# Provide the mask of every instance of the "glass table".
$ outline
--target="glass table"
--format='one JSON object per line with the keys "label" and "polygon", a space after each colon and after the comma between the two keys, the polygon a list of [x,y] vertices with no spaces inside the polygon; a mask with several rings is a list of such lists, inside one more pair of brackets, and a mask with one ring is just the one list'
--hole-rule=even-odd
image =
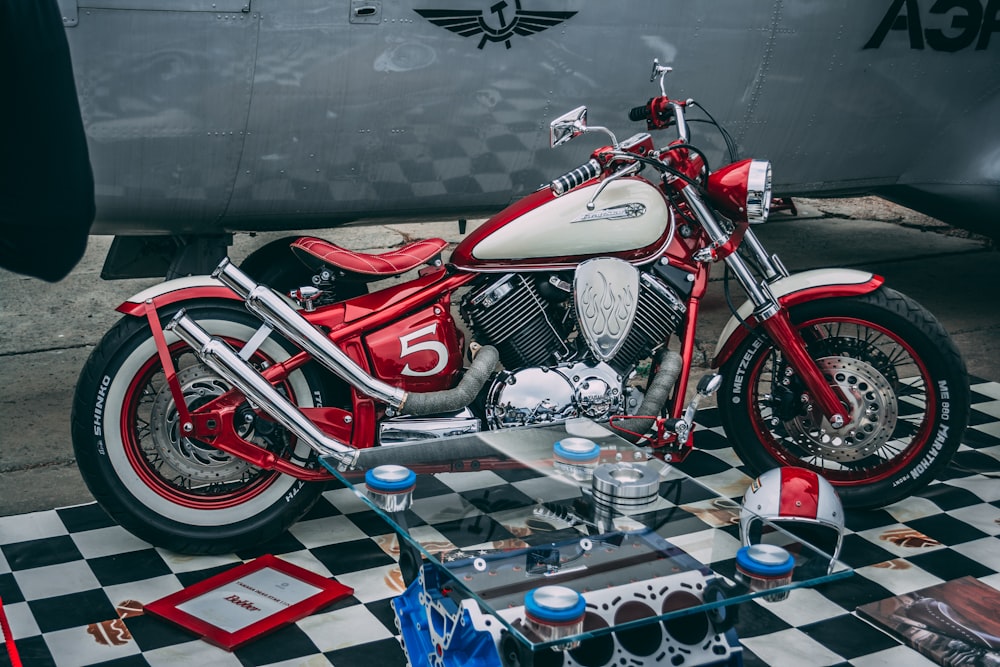
{"label": "glass table", "polygon": [[411,664],[596,665],[626,664],[739,664],[739,645],[731,628],[737,605],[760,596],[777,603],[793,589],[849,577],[852,569],[831,557],[832,550],[810,536],[805,539],[761,518],[762,532],[749,568],[739,530],[740,506],[590,420],[574,419],[553,424],[470,434],[376,448],[366,471],[347,470],[331,457],[321,462],[393,528],[401,540],[400,566],[409,589],[393,602]]}

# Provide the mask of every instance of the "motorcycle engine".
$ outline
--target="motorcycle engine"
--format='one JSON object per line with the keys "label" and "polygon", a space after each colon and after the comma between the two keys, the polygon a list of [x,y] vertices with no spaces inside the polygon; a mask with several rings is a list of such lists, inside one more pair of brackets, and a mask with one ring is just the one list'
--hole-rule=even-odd
{"label": "motorcycle engine", "polygon": [[639,274],[635,316],[614,357],[601,361],[591,352],[579,330],[572,285],[560,274],[508,274],[489,281],[465,295],[460,306],[462,316],[477,341],[497,347],[505,370],[499,374],[487,394],[486,413],[492,429],[562,420],[580,416],[602,421],[615,414],[633,414],[642,401],[642,392],[629,384],[637,364],[663,345],[682,321],[686,308],[674,289],[655,275],[644,272]]}

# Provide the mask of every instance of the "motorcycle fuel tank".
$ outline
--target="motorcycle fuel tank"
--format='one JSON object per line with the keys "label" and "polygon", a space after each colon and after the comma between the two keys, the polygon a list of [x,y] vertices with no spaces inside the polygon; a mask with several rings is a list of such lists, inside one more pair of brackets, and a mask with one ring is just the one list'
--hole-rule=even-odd
{"label": "motorcycle fuel tank", "polygon": [[[645,180],[629,177],[611,182],[599,194],[600,182],[578,188],[557,198],[548,187],[540,190],[508,207],[473,231],[452,253],[451,263],[462,269],[477,271],[569,267],[594,256],[613,256],[638,265],[656,258],[669,241],[673,226],[672,211],[661,192]],[[592,211],[587,205],[593,200]]]}

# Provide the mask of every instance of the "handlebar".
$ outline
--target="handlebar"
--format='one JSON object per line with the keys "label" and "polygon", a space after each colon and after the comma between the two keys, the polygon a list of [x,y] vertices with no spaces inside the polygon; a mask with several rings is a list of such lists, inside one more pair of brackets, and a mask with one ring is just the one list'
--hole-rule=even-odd
{"label": "handlebar", "polygon": [[580,185],[600,175],[602,171],[600,163],[595,159],[591,159],[586,163],[552,181],[550,185],[552,191],[557,197]]}
{"label": "handlebar", "polygon": [[651,98],[645,105],[634,107],[628,113],[630,121],[646,121],[648,130],[655,130],[669,127],[674,120],[681,122],[679,107],[684,105],[663,96]]}
{"label": "handlebar", "polygon": [[632,108],[629,112],[628,116],[630,121],[640,121],[648,119],[650,114],[648,103]]}

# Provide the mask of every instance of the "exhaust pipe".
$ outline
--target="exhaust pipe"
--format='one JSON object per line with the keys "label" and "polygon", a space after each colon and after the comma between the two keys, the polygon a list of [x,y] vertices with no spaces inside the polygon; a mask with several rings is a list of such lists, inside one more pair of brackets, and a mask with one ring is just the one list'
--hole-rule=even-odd
{"label": "exhaust pipe", "polygon": [[248,363],[224,342],[211,336],[188,316],[183,309],[164,327],[164,331],[172,331],[195,350],[203,362],[217,374],[237,388],[250,400],[261,407],[268,415],[302,440],[322,456],[331,456],[347,466],[354,466],[358,463],[359,450],[333,439],[319,429],[293,404],[279,392]]}
{"label": "exhaust pipe", "polygon": [[369,375],[345,353],[303,317],[280,296],[269,287],[259,284],[231,263],[228,258],[224,258],[211,275],[223,283],[246,301],[248,309],[277,331],[311,355],[319,362],[341,378],[367,395],[387,404],[398,410],[406,401],[406,392]]}
{"label": "exhaust pipe", "polygon": [[332,372],[367,395],[391,406],[400,415],[423,416],[461,410],[471,403],[488,380],[499,360],[499,353],[491,346],[482,346],[472,364],[456,388],[436,392],[410,393],[386,383],[370,375],[272,289],[255,281],[231,263],[228,258],[224,258],[212,275],[245,300],[248,309],[270,326],[311,355]]}
{"label": "exhaust pipe", "polygon": [[[665,405],[682,369],[682,360],[679,354],[673,351],[665,351],[660,360],[660,367],[647,389],[644,399],[635,414],[640,415],[658,415]],[[655,418],[639,419],[634,418],[629,427],[637,434],[646,434],[655,422]],[[639,441],[641,435],[622,434],[621,436],[634,444]]]}

